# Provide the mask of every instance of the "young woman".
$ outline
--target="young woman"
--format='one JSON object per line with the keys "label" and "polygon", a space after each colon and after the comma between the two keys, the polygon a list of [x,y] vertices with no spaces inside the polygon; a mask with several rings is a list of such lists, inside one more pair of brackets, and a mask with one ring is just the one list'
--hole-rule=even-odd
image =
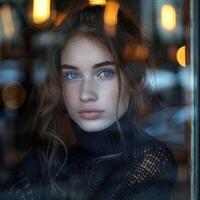
{"label": "young woman", "polygon": [[6,198],[13,199],[37,200],[41,199],[94,200],[169,200],[176,177],[176,166],[172,154],[161,142],[137,129],[134,122],[134,118],[141,97],[143,83],[145,76],[144,63],[137,68],[136,48],[144,43],[141,33],[137,25],[135,17],[120,5],[117,16],[118,20],[113,32],[109,32],[105,24],[105,6],[91,6],[79,4],[67,11],[67,15],[61,25],[56,29],[57,41],[49,47],[45,59],[48,72],[41,93],[41,104],[38,110],[37,121],[37,128],[33,137],[36,142],[32,145],[31,152],[11,175],[11,177],[6,186]]}

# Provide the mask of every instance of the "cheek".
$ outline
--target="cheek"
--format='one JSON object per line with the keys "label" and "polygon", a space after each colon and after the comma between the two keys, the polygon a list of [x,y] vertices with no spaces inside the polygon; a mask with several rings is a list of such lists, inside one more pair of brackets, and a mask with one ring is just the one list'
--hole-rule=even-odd
{"label": "cheek", "polygon": [[72,108],[75,103],[75,102],[77,98],[77,92],[73,92],[78,90],[73,87],[69,85],[63,84],[62,87],[62,93],[65,105],[67,108],[68,109]]}
{"label": "cheek", "polygon": [[[100,96],[108,100],[109,99],[111,99],[114,103],[116,99],[116,102],[119,94],[118,79],[116,78],[107,82],[104,82],[98,85],[100,86],[99,89],[100,92],[99,93]],[[123,90],[122,92],[124,93]]]}
{"label": "cheek", "polygon": [[119,93],[118,88],[113,88],[110,92],[109,96],[110,94],[110,100],[113,106],[114,104],[116,107]]}
{"label": "cheek", "polygon": [[119,105],[121,110],[123,111],[128,109],[129,104],[130,100],[130,95],[131,97],[130,92],[127,88],[125,89],[124,87],[121,92],[120,102]]}
{"label": "cheek", "polygon": [[104,102],[105,106],[108,110],[113,110],[113,112],[115,112],[117,108],[118,91],[118,85],[117,81],[115,82],[111,82],[110,84],[106,84],[102,87],[101,88],[101,93],[99,93],[99,96],[102,101],[100,102]]}
{"label": "cheek", "polygon": [[[123,104],[127,104],[128,101],[129,103],[130,95],[130,90],[124,86],[125,87],[121,87],[121,91],[120,94],[119,93],[119,91],[118,82],[116,81],[108,85],[104,85],[101,90],[101,97],[103,97],[104,98],[106,102],[110,102],[112,105],[116,105],[118,100],[119,95],[120,95],[120,99],[119,100],[120,102],[118,103]],[[124,81],[123,83],[122,81],[122,85],[125,85]]]}

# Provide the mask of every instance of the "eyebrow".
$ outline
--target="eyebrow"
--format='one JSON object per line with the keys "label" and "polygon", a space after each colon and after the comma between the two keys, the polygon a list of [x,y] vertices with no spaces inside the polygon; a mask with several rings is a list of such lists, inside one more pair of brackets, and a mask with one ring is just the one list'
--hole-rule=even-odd
{"label": "eyebrow", "polygon": [[[110,65],[114,65],[116,64],[112,61],[105,61],[103,62],[97,63],[92,66],[94,68],[98,68]],[[62,64],[64,65],[61,65],[61,69],[68,69],[77,70],[78,68],[74,66],[66,64]]]}

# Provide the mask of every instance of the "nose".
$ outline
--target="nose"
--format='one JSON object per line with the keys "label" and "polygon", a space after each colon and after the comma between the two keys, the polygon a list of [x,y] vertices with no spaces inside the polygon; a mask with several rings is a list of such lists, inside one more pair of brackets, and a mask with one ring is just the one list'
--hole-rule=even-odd
{"label": "nose", "polygon": [[84,102],[95,101],[98,99],[97,88],[95,83],[93,82],[95,81],[88,80],[84,80],[82,83],[80,90],[80,100]]}

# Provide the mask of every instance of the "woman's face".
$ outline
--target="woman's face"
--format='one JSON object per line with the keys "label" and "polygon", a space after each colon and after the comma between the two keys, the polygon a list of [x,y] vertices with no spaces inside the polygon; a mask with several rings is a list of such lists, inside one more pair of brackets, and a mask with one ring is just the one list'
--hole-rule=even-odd
{"label": "woman's face", "polygon": [[[65,46],[62,52],[61,59],[62,71],[61,69],[62,91],[65,105],[70,116],[81,128],[87,132],[100,131],[105,129],[115,122],[117,119],[116,115],[117,105],[117,101],[119,93],[118,82],[118,78],[113,58],[107,49],[101,44],[99,42],[82,37],[74,37]],[[121,74],[122,82],[122,86],[118,110],[118,118],[120,118],[127,110],[129,102],[129,93],[125,86],[125,78]]]}

